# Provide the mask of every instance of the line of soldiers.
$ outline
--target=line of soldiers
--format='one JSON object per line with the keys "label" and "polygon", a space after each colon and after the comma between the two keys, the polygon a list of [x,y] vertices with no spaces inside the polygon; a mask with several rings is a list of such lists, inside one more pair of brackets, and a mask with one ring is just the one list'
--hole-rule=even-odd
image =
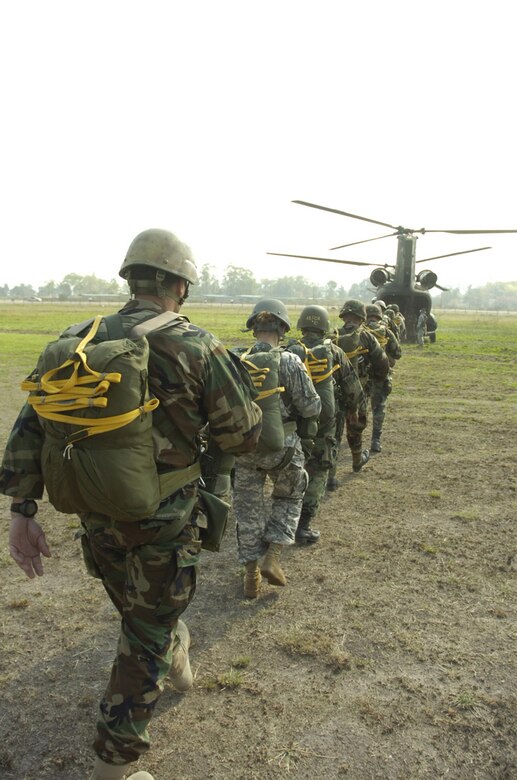
{"label": "line of soldiers", "polygon": [[[337,454],[339,414],[352,452],[353,471],[361,471],[370,454],[362,445],[369,385],[378,452],[389,382],[389,362],[400,358],[400,346],[390,354],[391,334],[379,308],[369,313],[360,302],[347,302],[340,315],[345,325],[333,335],[324,307],[306,306],[297,322],[303,336],[279,347],[291,324],[284,303],[269,299],[258,302],[245,325],[255,336],[255,344],[238,356],[228,352],[217,338],[179,314],[198,275],[191,249],[168,230],[149,229],[132,240],[118,274],[128,282],[132,298],[117,314],[72,325],[47,347],[27,381],[35,387],[10,432],[0,468],[0,492],[10,497],[9,547],[12,558],[30,579],[44,574],[42,558],[52,556],[36,503],[45,495],[58,511],[79,516],[81,526],[78,536],[88,573],[100,580],[121,620],[117,652],[99,708],[93,746],[95,757],[90,780],[154,780],[147,771],[132,772],[133,765],[150,747],[148,726],[167,678],[180,693],[194,685],[189,659],[190,633],[181,617],[195,594],[200,548],[219,549],[229,507],[221,498],[230,498],[232,469],[234,473],[233,500],[237,522],[239,558],[246,565],[245,596],[256,599],[262,576],[273,585],[286,585],[280,559],[284,545],[317,541],[319,533],[311,528]],[[108,376],[122,388],[122,374],[107,374],[86,365],[98,355],[125,355],[124,382],[138,376],[139,406],[129,414],[140,434],[129,448],[124,434],[134,424],[90,402],[101,384],[87,397],[88,385]],[[122,434],[91,445],[90,437],[76,438],[90,423],[112,424],[119,421]],[[150,507],[142,509],[143,487],[134,460],[141,453],[157,490]],[[114,484],[136,491],[131,521],[123,514]],[[50,389],[62,394],[58,409],[46,414]],[[271,507],[266,510],[265,482],[268,476],[273,484]],[[146,355],[145,371],[131,358]],[[109,474],[100,474],[108,452]],[[62,505],[62,487],[70,504]],[[371,372],[362,369],[369,359]]]}
{"label": "line of soldiers", "polygon": [[[235,350],[248,369],[258,392],[257,402],[262,409],[262,431],[256,451],[236,457],[233,475],[233,507],[236,523],[239,561],[245,565],[244,593],[247,598],[257,598],[262,578],[273,585],[282,586],[287,582],[280,562],[282,548],[295,542],[313,543],[318,541],[321,532],[311,527],[326,489],[337,490],[336,466],[341,440],[345,431],[352,458],[352,470],[358,473],[369,460],[370,452],[379,453],[387,399],[392,387],[392,368],[401,356],[399,313],[379,302],[366,306],[358,300],[348,300],[339,313],[344,325],[337,331],[332,330],[327,309],[318,305],[308,305],[302,311],[296,325],[303,335],[279,346],[292,326],[286,306],[278,299],[263,299],[256,304],[246,324],[247,331],[252,331],[255,341],[251,348]],[[368,404],[371,404],[373,424],[370,449],[363,447],[363,433],[366,427]],[[265,487],[268,476],[272,484],[272,494],[266,498]]]}

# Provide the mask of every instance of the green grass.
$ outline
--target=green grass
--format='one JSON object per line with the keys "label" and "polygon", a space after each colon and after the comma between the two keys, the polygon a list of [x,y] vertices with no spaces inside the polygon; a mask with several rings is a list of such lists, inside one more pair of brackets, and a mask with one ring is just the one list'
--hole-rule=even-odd
{"label": "green grass", "polygon": [[[507,393],[516,389],[517,331],[517,315],[455,313],[440,313],[436,343],[420,350],[414,345],[403,345],[403,366],[410,366],[426,379],[430,386],[440,385],[443,389],[443,399],[460,401],[463,394],[471,397],[480,379],[486,380],[494,375],[494,362],[497,363],[497,384],[493,386],[492,400],[497,393],[498,403],[505,399]],[[20,304],[0,303],[0,369],[15,370],[16,376],[21,376],[30,371],[43,346],[71,323],[91,317],[100,312],[107,314],[117,310],[117,304],[92,305],[62,304]],[[218,336],[226,346],[246,345],[252,342],[251,334],[242,332],[251,309],[249,305],[200,305],[187,303],[182,310],[190,320]],[[411,383],[396,386],[396,394],[411,395]],[[292,321],[296,322],[301,306],[289,307]],[[331,311],[332,325],[340,325],[336,311]],[[300,335],[294,328],[289,335],[296,336]]]}

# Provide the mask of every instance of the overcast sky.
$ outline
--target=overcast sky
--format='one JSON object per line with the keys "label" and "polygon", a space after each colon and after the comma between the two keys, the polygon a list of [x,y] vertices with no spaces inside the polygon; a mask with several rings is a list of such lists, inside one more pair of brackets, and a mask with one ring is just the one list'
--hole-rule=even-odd
{"label": "overcast sky", "polygon": [[[517,229],[516,190],[517,177],[515,84],[516,64],[515,25],[511,3],[455,0],[371,2],[283,0],[197,2],[112,0],[11,0],[0,5],[0,45],[2,120],[0,203],[2,223],[0,284],[57,282],[68,272],[114,278],[132,237],[145,228],[162,227],[173,231],[193,248],[199,266],[209,262],[220,277],[228,263],[249,268],[257,279],[297,274],[323,282],[333,279],[346,286],[367,276],[369,269],[266,256],[266,251],[327,255],[329,247],[389,233],[378,226],[292,204],[293,199],[306,200],[403,227],[438,229]],[[516,279],[517,234],[497,237],[429,234],[418,239],[417,259],[489,245],[492,250],[429,263],[445,287]],[[395,237],[329,254],[347,259],[385,263],[396,259]]]}

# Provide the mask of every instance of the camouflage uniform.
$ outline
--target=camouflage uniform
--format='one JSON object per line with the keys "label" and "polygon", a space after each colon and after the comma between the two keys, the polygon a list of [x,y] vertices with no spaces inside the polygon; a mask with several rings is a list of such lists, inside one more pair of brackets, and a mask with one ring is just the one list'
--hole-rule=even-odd
{"label": "camouflage uniform", "polygon": [[[360,454],[363,448],[362,435],[367,423],[367,408],[372,376],[386,377],[389,367],[385,355],[376,338],[366,330],[363,324],[345,324],[338,331],[337,346],[343,350],[350,361],[359,379],[363,391],[363,395],[357,410],[357,421],[350,419],[343,408],[338,409],[336,425],[336,433],[338,452],[340,448],[345,426],[347,442],[352,453]],[[329,487],[335,484],[336,474],[336,462],[329,471]],[[354,349],[349,349],[348,345],[351,338],[358,344]]]}
{"label": "camouflage uniform", "polygon": [[417,343],[420,347],[424,346],[424,342],[426,333],[427,323],[427,314],[425,309],[421,309],[417,320],[416,327],[416,333]]}
{"label": "camouflage uniform", "polygon": [[[305,465],[309,478],[309,483],[303,499],[302,513],[303,525],[307,528],[317,513],[326,487],[329,470],[335,468],[338,446],[336,427],[338,414],[341,420],[351,415],[358,415],[351,439],[355,444],[354,436],[359,435],[359,450],[361,443],[361,434],[366,424],[366,405],[361,385],[351,363],[343,351],[335,344],[327,340],[332,354],[333,386],[336,403],[332,417],[325,419],[320,418],[314,445]],[[322,333],[307,329],[298,343],[313,349],[323,343]],[[289,343],[288,348],[300,356],[304,355],[303,347],[297,346],[297,342]],[[315,389],[319,390],[320,385],[316,382]]]}
{"label": "camouflage uniform", "polygon": [[372,412],[372,441],[371,448],[373,452],[381,452],[380,440],[386,412],[386,404],[388,396],[392,389],[392,368],[401,356],[401,347],[395,335],[385,323],[375,317],[367,319],[366,328],[373,334],[387,355],[390,367],[388,375],[383,379],[373,376],[371,383],[371,391],[370,395]]}
{"label": "camouflage uniform", "polygon": [[[98,756],[109,764],[123,765],[136,760],[149,746],[147,727],[170,667],[178,641],[176,630],[178,619],[194,595],[196,584],[196,569],[200,548],[198,522],[204,519],[198,508],[197,479],[193,479],[162,502],[154,517],[127,523],[114,522],[106,515],[91,513],[81,515],[83,551],[88,571],[99,578],[122,618],[118,647],[109,682],[101,703],[94,748]],[[209,423],[211,435],[223,451],[231,453],[251,452],[255,447],[260,433],[261,410],[251,401],[251,393],[233,359],[214,336],[182,318],[183,322],[148,335],[150,347],[149,386],[161,404],[153,413],[153,434],[158,472],[181,471],[199,460],[199,432]],[[43,433],[36,413],[25,405],[10,435],[0,474],[0,490],[8,495],[38,498],[44,493],[40,465],[40,452]],[[121,311],[126,330],[160,312],[162,308],[147,300],[132,300]]]}
{"label": "camouflage uniform", "polygon": [[[244,563],[259,560],[266,552],[269,544],[292,545],[294,541],[304,493],[307,486],[307,474],[304,468],[304,455],[298,433],[294,430],[286,434],[284,449],[273,453],[257,453],[242,455],[236,459],[233,498],[233,506],[236,522],[239,562]],[[303,364],[297,356],[283,350],[280,357],[279,381],[286,391],[279,396],[283,424],[294,421],[297,417],[306,418],[318,417],[321,407],[321,401]],[[273,489],[270,502],[263,494],[267,476],[273,482]],[[251,351],[250,356],[255,352],[268,351],[270,344],[258,342]]]}

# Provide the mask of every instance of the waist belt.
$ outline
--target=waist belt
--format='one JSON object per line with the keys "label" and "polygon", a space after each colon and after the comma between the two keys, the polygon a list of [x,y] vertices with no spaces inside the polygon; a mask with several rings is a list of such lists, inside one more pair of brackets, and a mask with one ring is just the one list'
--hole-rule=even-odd
{"label": "waist belt", "polygon": [[201,468],[199,462],[196,462],[185,468],[163,473],[158,475],[160,491],[160,496],[162,500],[173,494],[186,485],[195,480],[201,477]]}

